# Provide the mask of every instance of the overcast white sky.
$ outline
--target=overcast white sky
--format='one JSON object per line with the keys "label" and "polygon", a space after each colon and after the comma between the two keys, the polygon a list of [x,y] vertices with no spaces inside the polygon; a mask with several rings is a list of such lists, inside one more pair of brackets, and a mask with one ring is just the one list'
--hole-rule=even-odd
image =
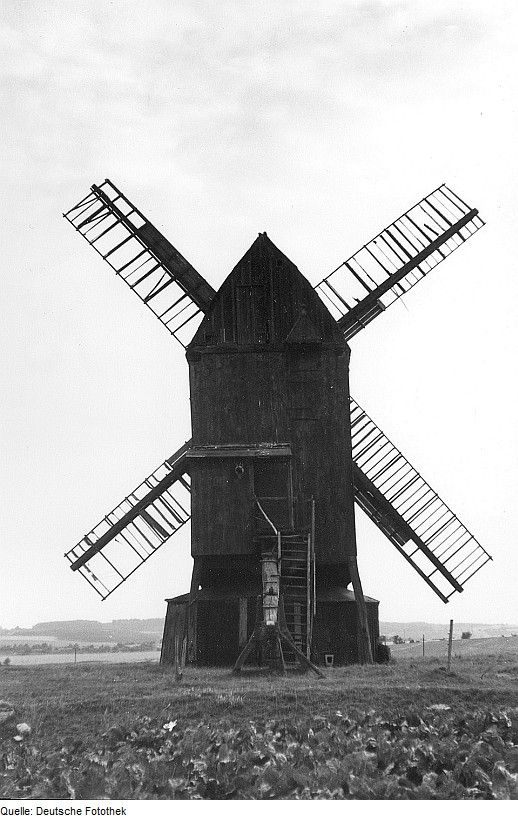
{"label": "overcast white sky", "polygon": [[488,225],[352,342],[351,384],[355,396],[495,558],[445,607],[369,522],[359,521],[359,560],[365,593],[380,599],[380,617],[386,620],[517,622],[518,447],[516,413],[517,308],[517,85],[518,6],[513,2],[300,2],[134,2],[3,0],[1,34],[2,289],[5,303],[0,327],[2,467],[0,625],[5,627],[52,619],[152,617],[164,615],[164,598],[188,590],[190,563],[187,527],[103,604],[66,562],[62,554],[190,435],[187,369],[182,349],[60,216],[95,184],[110,176],[214,286],[219,285],[259,232],[265,230],[313,284],[431,189],[445,181],[481,213]]}

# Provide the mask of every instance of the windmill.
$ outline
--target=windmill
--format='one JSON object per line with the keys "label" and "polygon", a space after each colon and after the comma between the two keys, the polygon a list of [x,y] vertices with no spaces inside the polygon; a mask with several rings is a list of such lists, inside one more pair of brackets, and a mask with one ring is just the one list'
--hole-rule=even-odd
{"label": "windmill", "polygon": [[434,190],[363,246],[313,288],[264,232],[259,235],[217,292],[204,279],[112,182],[106,179],[64,216],[185,349],[189,367],[192,437],[152,473],[64,555],[103,600],[121,585],[191,518],[191,550],[194,562],[190,592],[168,600],[161,659],[163,663],[230,664],[260,655],[269,634],[283,663],[282,638],[288,659],[306,659],[308,664],[363,662],[376,658],[378,634],[377,600],[364,597],[357,564],[354,506],[355,502],[444,603],[492,558],[349,392],[349,341],[484,225],[478,213],[444,184]]}

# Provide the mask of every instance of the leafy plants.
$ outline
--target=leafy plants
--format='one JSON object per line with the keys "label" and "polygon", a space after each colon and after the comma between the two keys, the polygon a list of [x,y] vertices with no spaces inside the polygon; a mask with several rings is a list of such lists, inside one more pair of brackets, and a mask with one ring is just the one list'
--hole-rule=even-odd
{"label": "leafy plants", "polygon": [[8,675],[0,676],[0,689],[5,719],[0,737],[0,799],[346,799],[508,799],[517,796],[518,762],[518,681],[515,655],[511,653],[484,657],[484,674],[472,657],[456,661],[456,675],[447,675],[437,660],[401,661],[390,665],[328,669],[325,681],[298,675],[281,678],[249,673],[236,680],[225,670],[187,668],[180,683],[169,669],[150,664],[114,664],[25,667],[11,665]]}

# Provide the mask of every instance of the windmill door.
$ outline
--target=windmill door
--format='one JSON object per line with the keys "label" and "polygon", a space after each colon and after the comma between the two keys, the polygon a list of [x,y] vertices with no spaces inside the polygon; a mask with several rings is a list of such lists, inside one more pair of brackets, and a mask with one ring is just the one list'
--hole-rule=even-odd
{"label": "windmill door", "polygon": [[[253,486],[254,494],[262,508],[277,530],[285,531],[293,529],[293,497],[291,467],[290,461],[286,459],[270,458],[261,458],[253,460]],[[260,534],[271,534],[272,530],[262,513],[257,508],[255,526],[256,532]]]}

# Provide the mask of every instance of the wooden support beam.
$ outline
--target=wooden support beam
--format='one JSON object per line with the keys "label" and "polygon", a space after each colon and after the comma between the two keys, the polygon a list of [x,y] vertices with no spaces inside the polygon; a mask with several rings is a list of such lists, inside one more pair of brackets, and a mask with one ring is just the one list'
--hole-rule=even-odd
{"label": "wooden support beam", "polygon": [[199,581],[201,573],[201,558],[194,558],[194,562],[189,597],[187,624],[187,658],[190,663],[195,663],[197,655],[197,642],[196,638],[197,628],[197,595],[199,587]]}
{"label": "wooden support beam", "polygon": [[249,655],[256,645],[260,645],[262,636],[263,626],[263,619],[262,596],[258,596],[256,600],[256,615],[254,629],[250,637],[240,652],[232,670],[232,674],[240,674],[241,670]]}
{"label": "wooden support beam", "polygon": [[301,667],[305,669],[309,669],[314,672],[319,678],[325,678],[325,674],[302,653],[294,643],[288,629],[285,616],[283,596],[280,596],[279,603],[279,611],[278,628],[280,632],[280,636],[294,653],[299,660]]}
{"label": "wooden support beam", "polygon": [[177,616],[177,608],[168,603],[164,627],[161,650],[160,660],[160,664],[168,665],[174,662],[174,641],[175,627]]}
{"label": "wooden support beam", "polygon": [[238,638],[238,643],[240,650],[246,645],[248,636],[248,601],[246,597],[240,597],[239,602],[239,615]]}
{"label": "wooden support beam", "polygon": [[236,444],[228,443],[230,444],[222,444],[191,447],[186,454],[186,458],[191,459],[222,458],[268,458],[291,457],[292,453],[291,445],[289,443],[283,444],[256,444],[252,445]]}
{"label": "wooden support beam", "polygon": [[356,557],[351,557],[347,559],[347,563],[351,578],[356,601],[359,624],[359,660],[361,664],[373,664],[373,659],[372,648],[369,631],[367,611],[359,574]]}
{"label": "wooden support beam", "polygon": [[294,643],[287,627],[284,611],[283,596],[279,597],[279,614],[277,624],[268,627],[264,624],[263,615],[262,596],[258,596],[256,621],[252,635],[240,653],[233,667],[233,674],[239,674],[250,653],[255,646],[262,646],[274,638],[273,645],[277,648],[281,670],[286,674],[286,669],[282,645],[283,641],[295,655],[304,669],[309,669],[321,678],[325,677],[324,673],[303,654]]}
{"label": "wooden support beam", "polygon": [[286,677],[287,673],[282,644],[282,639],[280,633],[277,633],[277,643],[278,651],[280,662],[280,667],[282,675]]}
{"label": "wooden support beam", "polygon": [[250,638],[240,653],[234,665],[233,670],[233,674],[239,674],[250,653],[254,647],[256,643],[256,636],[255,629]]}

